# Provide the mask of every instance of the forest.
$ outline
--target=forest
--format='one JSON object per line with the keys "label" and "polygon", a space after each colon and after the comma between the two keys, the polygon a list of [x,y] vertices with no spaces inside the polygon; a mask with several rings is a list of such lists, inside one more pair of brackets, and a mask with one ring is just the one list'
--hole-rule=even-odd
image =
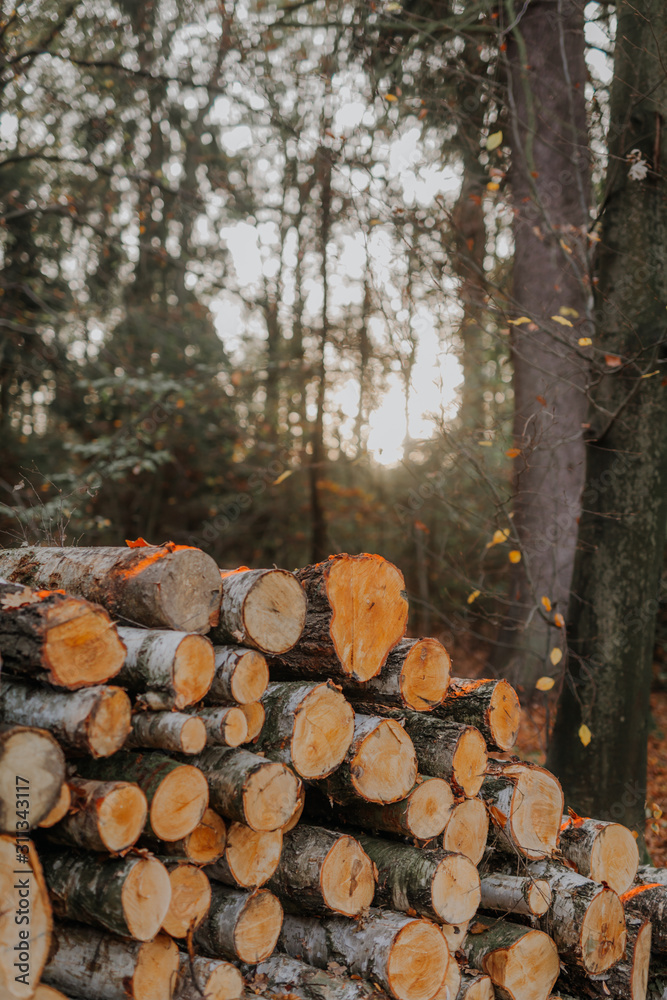
{"label": "forest", "polygon": [[0,254],[0,545],[119,545],[136,538],[200,547],[224,567],[302,567],[336,553],[380,553],[405,573],[414,636],[437,636],[467,673],[508,677],[550,732],[546,759],[582,815],[620,820],[644,837],[650,690],[665,683],[663,570],[667,513],[667,197],[667,10],[659,0],[579,3],[573,0],[137,0],[27,0],[4,6],[0,26]]}

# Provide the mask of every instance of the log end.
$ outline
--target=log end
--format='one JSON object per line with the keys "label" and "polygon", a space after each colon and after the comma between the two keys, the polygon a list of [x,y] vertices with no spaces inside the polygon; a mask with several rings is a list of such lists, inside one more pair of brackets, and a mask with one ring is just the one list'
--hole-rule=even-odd
{"label": "log end", "polygon": [[520,997],[524,1000],[545,1000],[550,994],[560,972],[560,961],[555,943],[547,934],[537,930],[530,930],[504,947],[497,947],[482,959],[483,970],[491,979],[494,985],[505,991],[504,995]]}
{"label": "log end", "polygon": [[226,825],[223,819],[211,809],[207,808],[204,813],[201,821],[188,836],[186,851],[188,859],[193,863],[205,865],[213,863],[221,857],[224,851],[226,843]]}
{"label": "log end", "polygon": [[120,750],[131,730],[131,701],[124,689],[109,686],[104,689],[87,723],[88,742],[92,756],[98,758],[110,756]]}
{"label": "log end", "polygon": [[279,901],[269,890],[259,890],[250,897],[237,921],[234,933],[234,946],[239,959],[253,965],[269,957],[276,946],[282,925],[283,911]]}
{"label": "log end", "polygon": [[43,821],[57,805],[65,778],[65,759],[62,749],[51,734],[44,730],[28,727],[16,726],[0,736],[0,756],[2,763],[0,774],[0,830],[15,831],[17,819],[16,810],[16,775],[23,777],[30,792],[30,810],[29,821],[31,825],[36,825]]}
{"label": "log end", "polygon": [[271,831],[283,828],[293,815],[298,803],[300,780],[285,766],[275,762],[267,762],[265,766],[253,773],[248,780],[243,792],[244,814],[249,826],[255,831]]}
{"label": "log end", "polygon": [[476,867],[470,859],[461,854],[450,854],[439,863],[432,883],[431,892],[433,906],[440,919],[449,924],[460,924],[470,920],[474,915],[481,902],[480,878]]}
{"label": "log end", "polygon": [[208,803],[208,784],[204,775],[198,768],[190,765],[184,765],[169,772],[162,781],[154,795],[150,807],[150,825],[157,838],[170,842],[179,840],[191,833],[200,822]]}
{"label": "log end", "polygon": [[46,616],[46,634],[44,648],[44,666],[49,670],[53,683],[71,689],[103,683],[116,675],[120,670],[125,660],[126,648],[107,612],[102,608],[81,599],[65,597],[50,608]]}
{"label": "log end", "polygon": [[294,768],[301,777],[311,779],[324,777],[332,772],[342,763],[352,740],[354,732],[354,711],[341,692],[326,682],[317,686],[303,698],[295,714],[295,722],[291,740],[291,757]]}
{"label": "log end", "polygon": [[583,919],[580,935],[583,962],[585,970],[591,975],[596,975],[604,972],[620,961],[624,954],[626,943],[626,929],[623,905],[616,893],[608,888],[602,888],[589,906]]}
{"label": "log end", "polygon": [[156,560],[154,554],[160,550],[151,547],[147,552],[145,569],[141,572],[134,566],[127,575],[137,577],[137,586],[145,588],[154,588],[159,591],[159,596],[151,599],[149,603],[159,606],[159,615],[155,621],[145,621],[141,624],[151,627],[167,627],[175,630],[203,634],[207,633],[218,621],[222,586],[218,568],[214,560],[200,549],[178,546],[174,551],[164,547]]}
{"label": "log end", "polygon": [[413,790],[410,796],[406,819],[407,827],[415,838],[421,840],[428,840],[441,834],[444,830],[450,818],[454,802],[453,794],[448,783],[441,778],[427,778]]}
{"label": "log end", "polygon": [[652,931],[652,924],[648,920],[638,931],[632,956],[631,989],[631,1000],[645,1000],[647,993],[651,953]]}
{"label": "log end", "polygon": [[108,851],[115,853],[126,850],[137,841],[145,825],[148,809],[146,798],[139,786],[131,783],[117,782],[97,804],[97,827],[101,841]]}
{"label": "log end", "polygon": [[488,835],[489,825],[489,818],[484,802],[478,798],[469,798],[457,803],[452,810],[451,817],[444,830],[442,845],[445,850],[461,853],[470,859],[475,865],[479,864],[483,857]]}
{"label": "log end", "polygon": [[549,883],[543,879],[535,879],[531,885],[527,895],[527,902],[532,914],[536,916],[542,916],[546,914],[552,902],[553,894]]}
{"label": "log end", "polygon": [[468,931],[469,920],[458,924],[452,924],[444,923],[440,929],[446,941],[451,955],[461,950]]}
{"label": "log end", "polygon": [[124,881],[121,892],[121,905],[129,932],[133,938],[139,941],[151,941],[158,932],[169,907],[171,894],[169,875],[163,864],[155,858],[138,860]]}
{"label": "log end", "polygon": [[369,801],[384,804],[399,801],[407,796],[415,782],[417,774],[417,761],[413,743],[403,728],[397,721],[390,719],[383,719],[361,743],[350,764],[350,772],[353,785],[361,797]]}
{"label": "log end", "polygon": [[300,820],[305,808],[305,787],[301,784],[299,791],[297,803],[294,812],[282,829],[283,834],[286,834],[296,827]]}
{"label": "log end", "polygon": [[475,797],[479,792],[483,784],[487,763],[487,755],[486,744],[482,735],[475,727],[469,726],[464,730],[459,739],[453,755],[452,769],[454,782],[467,797]]}
{"label": "log end", "polygon": [[415,642],[404,661],[400,679],[401,694],[404,702],[408,707],[416,711],[429,711],[442,702],[449,683],[451,664],[450,658],[444,646],[435,638],[424,638]]}
{"label": "log end", "polygon": [[393,996],[398,1000],[431,1000],[443,982],[449,961],[449,952],[445,939],[435,925],[424,920],[414,920],[403,927],[395,937],[387,964],[387,977]]}
{"label": "log end", "polygon": [[211,900],[211,887],[208,877],[200,868],[190,864],[176,864],[169,872],[170,898],[166,912],[161,922],[161,928],[172,937],[185,938],[190,930],[194,930],[202,921],[208,911]]}
{"label": "log end", "polygon": [[558,844],[563,806],[563,793],[559,782],[550,772],[543,768],[527,766],[523,764],[511,764],[504,770],[506,775],[516,777],[516,786],[512,799],[509,823],[514,844],[527,858],[540,859],[551,856]]}
{"label": "log end", "polygon": [[215,659],[212,643],[202,635],[188,635],[180,643],[174,656],[173,673],[173,686],[176,693],[174,705],[178,710],[202,700],[212,683],[215,672]]}
{"label": "log end", "polygon": [[[17,844],[14,836],[0,836],[0,935],[0,997],[10,1000],[28,1000],[32,995],[34,984],[39,981],[48,957],[51,942],[52,918],[50,902],[39,859],[32,842],[22,841],[20,855],[23,860],[19,861]],[[18,933],[22,926],[15,923],[16,912],[20,912],[20,887],[15,869],[20,869],[23,878],[28,878],[30,885],[30,924],[25,926],[29,931],[29,986],[25,986],[16,980],[17,972],[13,962],[22,961],[21,954],[12,948],[20,943]]]}
{"label": "log end", "polygon": [[195,716],[193,716],[184,723],[181,732],[181,749],[183,753],[190,754],[196,754],[202,751],[206,743],[206,726],[202,719]]}
{"label": "log end", "polygon": [[42,828],[50,828],[60,821],[67,813],[70,807],[71,801],[71,794],[69,786],[66,782],[63,782],[58,799],[53,807],[45,817],[37,824]]}
{"label": "log end", "polygon": [[506,680],[501,679],[495,686],[490,702],[488,712],[488,723],[496,745],[501,751],[510,751],[515,745],[519,730],[521,714],[520,704],[515,690]]}
{"label": "log end", "polygon": [[234,822],[229,827],[225,857],[230,872],[236,884],[242,888],[254,888],[267,882],[275,872],[281,857],[283,835],[281,830],[257,832],[240,823]]}
{"label": "log end", "polygon": [[254,650],[247,650],[239,660],[231,680],[231,691],[233,699],[240,704],[247,704],[259,701],[267,688],[269,681],[269,672],[267,662],[263,654]]}
{"label": "log end", "polygon": [[634,881],[639,863],[639,855],[637,843],[629,829],[622,825],[613,823],[605,825],[596,838],[591,852],[590,865],[590,878],[598,882],[606,882],[608,886],[620,895],[627,891]]}
{"label": "log end", "polygon": [[373,865],[370,859],[355,838],[345,835],[339,838],[327,854],[320,871],[320,885],[323,899],[331,910],[349,917],[355,916],[371,905],[375,891],[375,881]]}
{"label": "log end", "polygon": [[259,735],[263,727],[265,720],[265,710],[261,702],[255,702],[240,704],[238,707],[245,717],[247,733],[246,732],[245,742],[251,742]]}
{"label": "log end", "polygon": [[302,634],[306,618],[307,602],[305,593],[301,585],[293,574],[283,569],[266,570],[255,582],[246,599],[243,612],[245,631],[250,643],[263,652],[275,655],[283,654],[295,645]]}
{"label": "log end", "polygon": [[171,1000],[179,968],[179,956],[178,947],[172,939],[164,934],[160,934],[151,941],[146,942],[141,948],[131,983],[131,987],[133,1000]]}

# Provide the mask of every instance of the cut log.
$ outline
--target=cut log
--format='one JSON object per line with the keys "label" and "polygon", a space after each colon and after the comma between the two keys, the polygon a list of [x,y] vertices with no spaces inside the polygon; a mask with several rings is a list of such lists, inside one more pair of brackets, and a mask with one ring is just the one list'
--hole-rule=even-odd
{"label": "cut log", "polygon": [[279,901],[269,890],[263,889],[250,893],[215,883],[212,887],[212,898],[209,914],[195,933],[195,941],[210,957],[224,957],[254,964],[271,955],[279,937],[284,913]]}
{"label": "cut log", "polygon": [[562,815],[563,794],[559,782],[549,771],[536,765],[529,765],[516,759],[512,761],[489,761],[488,773],[480,793],[486,802],[496,831],[496,845],[513,853],[517,852],[531,860],[550,856],[557,847]]}
{"label": "cut log", "polygon": [[354,735],[343,762],[337,770],[327,777],[316,782],[317,787],[334,801],[342,805],[359,799],[384,804],[401,801],[414,785],[417,775],[417,760],[412,742],[397,720],[354,714]]}
{"label": "cut log", "polygon": [[94,758],[113,755],[123,744],[131,727],[131,702],[125,691],[116,686],[99,686],[61,693],[47,687],[32,685],[21,680],[4,677],[0,691],[0,721],[32,727],[38,726],[51,732],[66,750],[91,754]]}
{"label": "cut log", "polygon": [[441,851],[424,851],[408,845],[360,835],[359,842],[377,868],[376,904],[399,911],[421,915],[441,922],[460,923],[471,919],[480,904],[480,879],[476,868],[466,856]]}
{"label": "cut log", "polygon": [[342,811],[324,796],[313,790],[309,792],[307,800],[307,814],[313,821],[325,826],[343,822],[374,831],[383,831],[420,840],[428,840],[442,833],[449,820],[455,801],[450,787],[443,779],[418,776],[417,782],[404,799],[392,804],[380,805],[363,801],[348,803]]}
{"label": "cut log", "polygon": [[55,989],[42,983],[43,984],[38,985],[37,989],[33,996],[32,1000],[69,1000],[66,996],[58,990]]}
{"label": "cut log", "polygon": [[205,722],[198,717],[179,712],[158,711],[156,712],[136,712],[132,718],[132,729],[125,742],[124,749],[159,749],[171,752],[179,752],[187,754],[197,754],[206,746],[207,731]]}
{"label": "cut log", "polygon": [[489,976],[474,972],[462,974],[458,994],[454,994],[454,1000],[494,1000],[495,994],[492,981]]}
{"label": "cut log", "polygon": [[5,672],[42,680],[71,690],[108,681],[119,672],[125,656],[125,648],[107,612],[101,607],[82,599],[50,591],[35,591],[12,584],[0,584],[0,654]]}
{"label": "cut log", "polygon": [[269,671],[265,657],[258,651],[235,646],[214,646],[215,668],[214,678],[205,698],[206,704],[225,704],[230,703],[247,704],[260,700],[269,682]]}
{"label": "cut log", "polygon": [[5,1000],[28,1000],[32,997],[48,956],[52,929],[51,907],[41,865],[33,844],[22,834],[0,837],[0,996]]}
{"label": "cut log", "polygon": [[199,865],[210,865],[218,861],[225,849],[227,830],[224,819],[207,807],[200,822],[191,833],[179,840],[171,842],[162,841],[145,833],[140,842],[141,846],[146,848],[159,855]]}
{"label": "cut log", "polygon": [[209,639],[204,636],[183,631],[170,631],[121,627],[118,632],[127,648],[126,660],[116,681],[135,694],[140,704],[154,711],[175,709],[181,709],[200,701],[209,690],[215,673],[215,663],[213,647]]}
{"label": "cut log", "polygon": [[282,830],[257,832],[242,823],[230,823],[227,838],[227,843],[223,856],[208,869],[209,876],[228,885],[245,889],[256,888],[266,883],[274,873],[280,860],[283,842]]}
{"label": "cut log", "polygon": [[481,861],[486,847],[489,829],[489,816],[483,800],[479,798],[464,798],[454,804],[442,837],[442,846],[444,850],[461,853],[468,857],[476,866]]}
{"label": "cut log", "polygon": [[249,987],[247,996],[251,996],[258,990],[260,995],[282,998],[298,997],[303,1000],[379,1000],[386,995],[378,990],[374,984],[358,979],[352,979],[347,976],[335,975],[284,954],[276,953],[253,968],[244,965],[243,969]]}
{"label": "cut log", "polygon": [[507,914],[518,914],[532,916],[542,916],[547,912],[552,901],[552,893],[549,883],[543,879],[535,879],[529,876],[499,875],[488,873],[481,877],[481,907]]}
{"label": "cut log", "polygon": [[632,916],[638,916],[650,921],[653,925],[651,946],[653,951],[663,953],[667,951],[667,888],[661,884],[650,884],[635,886],[620,897],[626,913]]}
{"label": "cut log", "polygon": [[449,960],[446,941],[435,925],[423,919],[414,919],[399,913],[370,909],[362,921],[356,922],[343,917],[317,918],[286,915],[280,939],[280,947],[289,954],[319,968],[325,968],[332,961],[347,967],[352,974],[378,983],[397,1000],[432,1000],[444,980]]}
{"label": "cut log", "polygon": [[569,988],[587,997],[611,997],[623,1000],[646,1000],[651,952],[652,925],[647,919],[626,914],[627,941],[624,955],[621,961],[601,976],[591,977],[584,974],[581,969],[571,966],[564,968],[563,980]]}
{"label": "cut log", "polygon": [[303,636],[297,646],[282,658],[280,668],[284,676],[304,677],[319,680],[322,675],[337,679],[350,677],[358,681],[366,681],[380,673],[390,652],[405,635],[408,611],[408,605],[403,575],[397,568],[378,555],[363,554],[354,556],[341,554],[297,572],[297,578],[305,588],[308,598],[308,609]]}
{"label": "cut log", "polygon": [[373,864],[357,840],[349,836],[314,826],[299,825],[284,838],[282,854],[275,872],[268,883],[270,888],[281,900],[285,908],[300,913],[326,914],[332,912],[351,917],[359,914],[373,903],[375,884]]}
{"label": "cut log", "polygon": [[146,859],[135,856],[120,858],[103,858],[96,854],[53,853],[49,851],[41,855],[45,878],[55,915],[62,919],[93,925],[122,936],[128,936],[140,941],[146,941],[155,937],[168,910],[171,893],[169,876],[163,864],[155,858]]}
{"label": "cut log", "polygon": [[635,878],[636,882],[641,885],[658,884],[667,886],[667,868],[657,868],[650,865],[640,865],[637,870]]}
{"label": "cut log", "polygon": [[451,954],[445,978],[439,990],[435,995],[434,1000],[456,1000],[460,986],[461,980],[461,973],[459,965],[455,957]]}
{"label": "cut log", "polygon": [[434,710],[441,718],[473,726],[480,730],[489,748],[501,751],[510,751],[515,744],[520,724],[520,705],[516,692],[506,680],[451,678],[448,690],[442,704]]}
{"label": "cut log", "polygon": [[[0,832],[12,833],[32,829],[45,819],[58,802],[65,775],[65,760],[63,752],[52,735],[43,729],[18,726],[7,726],[0,729]],[[2,685],[6,684],[6,678],[2,679]]]}
{"label": "cut log", "polygon": [[253,742],[259,735],[263,727],[265,720],[265,710],[261,702],[253,702],[249,703],[239,704],[238,707],[243,713],[246,719],[247,731],[246,742]]}
{"label": "cut log", "polygon": [[207,746],[220,746],[237,747],[248,741],[248,727],[243,708],[247,706],[212,706],[196,708],[197,715],[204,724]]}
{"label": "cut log", "polygon": [[220,570],[222,585],[222,598],[219,622],[212,635],[216,643],[234,643],[256,649],[263,653],[282,654],[291,649],[301,636],[306,618],[306,596],[295,575],[284,569],[251,569],[241,566],[238,570]]}
{"label": "cut log", "polygon": [[559,974],[560,964],[556,944],[545,932],[513,924],[506,921],[477,917],[472,933],[467,934],[463,949],[470,965],[489,975],[499,997],[514,1000],[547,1000]]}
{"label": "cut log", "polygon": [[171,861],[166,863],[171,890],[169,905],[160,928],[174,938],[184,938],[201,923],[209,909],[211,898],[211,886],[208,878],[204,871],[194,865]]}
{"label": "cut log", "polygon": [[469,927],[470,921],[465,921],[461,923],[455,924],[442,923],[441,930],[446,941],[451,955],[455,954],[462,951],[462,947]]}
{"label": "cut log", "polygon": [[284,834],[289,832],[294,829],[301,819],[304,811],[306,800],[305,788],[302,783],[300,787],[298,797],[297,804],[293,814],[286,824],[282,828],[282,833]]}
{"label": "cut log", "polygon": [[68,784],[64,782],[62,783],[58,799],[55,805],[38,825],[41,828],[47,829],[52,827],[66,816],[71,806],[71,792]]}
{"label": "cut log", "polygon": [[213,560],[199,549],[168,543],[164,545],[129,548],[115,547],[33,547],[0,551],[0,577],[29,586],[63,590],[102,605],[114,616],[130,624],[151,628],[167,628],[205,634],[218,621],[221,587],[219,572]]}
{"label": "cut log", "polygon": [[380,674],[364,682],[358,681],[347,675],[342,682],[343,689],[350,698],[385,706],[423,712],[432,710],[443,702],[449,683],[451,661],[446,649],[438,640],[431,638],[412,639],[408,638],[401,640],[390,652]]}
{"label": "cut log", "polygon": [[187,954],[181,953],[178,983],[174,995],[174,1000],[234,1000],[239,1000],[243,996],[244,982],[240,971],[229,962],[198,956],[191,962]]}
{"label": "cut log", "polygon": [[262,699],[266,715],[266,721],[256,741],[257,751],[292,767],[304,779],[323,778],[340,766],[350,746],[354,733],[354,711],[339,690],[330,683],[284,682],[270,684]]}
{"label": "cut log", "polygon": [[149,808],[145,832],[165,841],[178,841],[190,834],[200,822],[208,803],[208,788],[206,778],[197,767],[178,763],[157,752],[140,753],[132,752],[122,752],[105,761],[79,760],[77,766],[80,776],[104,781],[126,780],[138,784],[146,797]]}
{"label": "cut log", "polygon": [[242,823],[259,832],[281,829],[293,815],[298,803],[300,781],[287,767],[240,748],[222,748],[212,747],[205,750],[193,760],[206,776],[209,784],[212,807],[224,816]]}
{"label": "cut log", "polygon": [[53,842],[75,846],[90,850],[120,853],[132,847],[139,837],[146,821],[148,808],[145,795],[137,784],[121,781],[100,781],[71,778],[68,785],[71,796],[71,811],[49,832],[49,839]]}
{"label": "cut log", "polygon": [[161,934],[147,942],[123,939],[76,924],[59,924],[54,929],[52,950],[43,977],[44,981],[73,996],[84,997],[88,1000],[172,1000],[173,985],[178,974],[179,956],[177,945],[168,935]]}
{"label": "cut log", "polygon": [[637,844],[630,830],[620,824],[564,815],[560,833],[559,848],[564,857],[575,866],[579,873],[597,882],[605,882],[620,895],[628,890],[634,881],[639,861],[639,856]]}

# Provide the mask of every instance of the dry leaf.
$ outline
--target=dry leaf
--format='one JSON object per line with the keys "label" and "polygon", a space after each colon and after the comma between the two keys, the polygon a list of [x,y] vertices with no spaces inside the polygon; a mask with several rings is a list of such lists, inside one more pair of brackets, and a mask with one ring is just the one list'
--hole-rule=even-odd
{"label": "dry leaf", "polygon": [[621,359],[618,355],[606,354],[604,356],[605,363],[608,367],[613,368],[620,367],[622,363]]}
{"label": "dry leaf", "polygon": [[518,564],[521,560],[521,552],[518,550],[511,550],[509,553],[509,561],[514,564]]}
{"label": "dry leaf", "polygon": [[512,458],[518,457],[521,453],[520,448],[509,448],[505,453],[507,457]]}
{"label": "dry leaf", "polygon": [[577,310],[571,307],[567,306],[561,306],[559,309],[559,314],[562,316],[570,316],[574,318],[578,318],[579,314]]}
{"label": "dry leaf", "polygon": [[469,605],[473,603],[480,594],[480,590],[474,590],[467,596],[467,602]]}
{"label": "dry leaf", "polygon": [[500,185],[496,182],[492,181],[492,182],[487,183],[486,188],[489,191],[494,192],[499,190]]}
{"label": "dry leaf", "polygon": [[487,151],[492,151],[499,147],[502,143],[503,139],[503,134],[502,129],[488,136],[485,144]]}
{"label": "dry leaf", "polygon": [[582,337],[578,339],[578,345],[582,347],[588,346],[592,346],[592,339],[589,337]]}
{"label": "dry leaf", "polygon": [[546,611],[549,612],[552,610],[552,605],[550,600],[548,596],[542,596],[541,602]]}
{"label": "dry leaf", "polygon": [[550,316],[551,320],[563,326],[569,327],[573,326],[572,322],[563,316],[557,315]]}
{"label": "dry leaf", "polygon": [[549,655],[549,659],[553,666],[558,665],[561,661],[563,657],[563,653],[561,649],[557,647],[553,647]]}
{"label": "dry leaf", "polygon": [[141,537],[140,537],[133,541],[125,539],[126,545],[130,548],[134,548],[147,547],[151,544],[147,542]]}
{"label": "dry leaf", "polygon": [[589,728],[586,724],[582,724],[578,731],[578,735],[580,740],[584,747],[586,747],[590,744],[592,737],[591,732]]}
{"label": "dry leaf", "polygon": [[554,616],[554,624],[559,628],[564,628],[565,622],[563,615],[557,612]]}
{"label": "dry leaf", "polygon": [[543,676],[538,679],[535,686],[538,691],[546,692],[550,690],[554,687],[555,681],[554,679],[548,676]]}
{"label": "dry leaf", "polygon": [[487,447],[491,447],[493,442],[485,440],[482,440],[477,443],[481,446]]}
{"label": "dry leaf", "polygon": [[272,485],[279,485],[284,481],[290,476],[291,476],[294,470],[288,469],[282,473],[273,481]]}
{"label": "dry leaf", "polygon": [[385,100],[390,101],[388,102],[393,102],[397,101],[397,97],[390,93],[388,93],[384,95]]}
{"label": "dry leaf", "polygon": [[26,587],[22,587],[18,593],[9,594],[0,599],[0,607],[4,609],[17,608],[28,604],[37,603],[42,599],[39,594]]}
{"label": "dry leaf", "polygon": [[527,323],[531,323],[530,317],[523,316],[513,320],[507,320],[510,325],[520,326]]}

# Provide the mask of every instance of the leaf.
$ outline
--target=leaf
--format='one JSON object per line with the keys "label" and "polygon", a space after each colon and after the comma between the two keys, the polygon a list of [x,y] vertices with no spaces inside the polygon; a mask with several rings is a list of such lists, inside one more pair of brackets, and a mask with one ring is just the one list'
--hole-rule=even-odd
{"label": "leaf", "polygon": [[565,623],[563,615],[557,612],[554,616],[554,624],[559,628],[563,628],[565,625]]}
{"label": "leaf", "polygon": [[592,346],[592,339],[588,337],[582,337],[578,339],[578,345],[582,347],[588,346]]}
{"label": "leaf", "polygon": [[542,395],[538,395],[534,398],[544,407],[546,407],[547,403],[546,399]]}
{"label": "leaf", "polygon": [[487,183],[486,188],[489,191],[494,192],[499,190],[500,185],[496,182],[492,181],[492,182]]}
{"label": "leaf", "polygon": [[390,102],[396,102],[398,99],[395,95],[390,93],[386,93],[384,96],[385,100],[389,101]]}
{"label": "leaf", "polygon": [[505,453],[507,457],[512,458],[518,457],[521,453],[520,448],[509,448]]}
{"label": "leaf", "polygon": [[605,354],[604,357],[605,363],[608,367],[613,368],[620,367],[622,363],[621,358],[617,355]]}
{"label": "leaf", "polygon": [[561,306],[559,309],[559,314],[562,316],[570,316],[574,318],[579,318],[579,312],[575,309],[571,307],[567,306]]}
{"label": "leaf", "polygon": [[552,605],[550,600],[548,596],[542,596],[541,602],[546,611],[549,612],[552,610]]}
{"label": "leaf", "polygon": [[474,590],[467,596],[467,604],[472,604],[480,594],[480,590]]}
{"label": "leaf", "polygon": [[485,447],[491,447],[492,445],[492,441],[483,440],[478,442],[479,445]]}
{"label": "leaf", "polygon": [[276,480],[273,481],[272,485],[279,485],[283,482],[290,476],[291,476],[294,470],[289,468],[279,475]]}
{"label": "leaf", "polygon": [[495,531],[491,541],[486,546],[487,549],[491,547],[496,545],[501,544],[508,538],[510,533],[510,528],[500,529]]}
{"label": "leaf", "polygon": [[654,372],[648,373],[642,375],[641,378],[644,379],[652,377],[657,374],[659,374],[659,370],[655,370]]}
{"label": "leaf", "polygon": [[521,552],[518,550],[511,550],[509,553],[509,561],[514,564],[518,564],[521,560]]}
{"label": "leaf", "polygon": [[537,690],[544,692],[551,690],[555,684],[555,680],[548,676],[541,676],[537,681],[535,686]]}
{"label": "leaf", "polygon": [[525,316],[521,316],[515,320],[509,320],[508,323],[512,325],[518,326],[522,325],[526,323],[531,323],[531,319]]}
{"label": "leaf", "polygon": [[553,666],[557,666],[561,661],[563,657],[563,653],[561,649],[557,647],[553,647],[549,655],[549,659]]}
{"label": "leaf", "polygon": [[503,134],[502,129],[488,136],[486,142],[485,147],[487,151],[493,151],[501,145],[503,141]]}
{"label": "leaf", "polygon": [[551,320],[563,326],[569,327],[573,326],[572,322],[563,316],[557,315],[550,316]]}
{"label": "leaf", "polygon": [[590,744],[592,737],[591,732],[589,728],[586,724],[582,724],[578,731],[578,735],[580,740],[584,747],[586,747]]}
{"label": "leaf", "polygon": [[132,549],[137,548],[146,547],[151,544],[147,542],[141,537],[140,537],[133,541],[131,540],[125,540],[128,547]]}

